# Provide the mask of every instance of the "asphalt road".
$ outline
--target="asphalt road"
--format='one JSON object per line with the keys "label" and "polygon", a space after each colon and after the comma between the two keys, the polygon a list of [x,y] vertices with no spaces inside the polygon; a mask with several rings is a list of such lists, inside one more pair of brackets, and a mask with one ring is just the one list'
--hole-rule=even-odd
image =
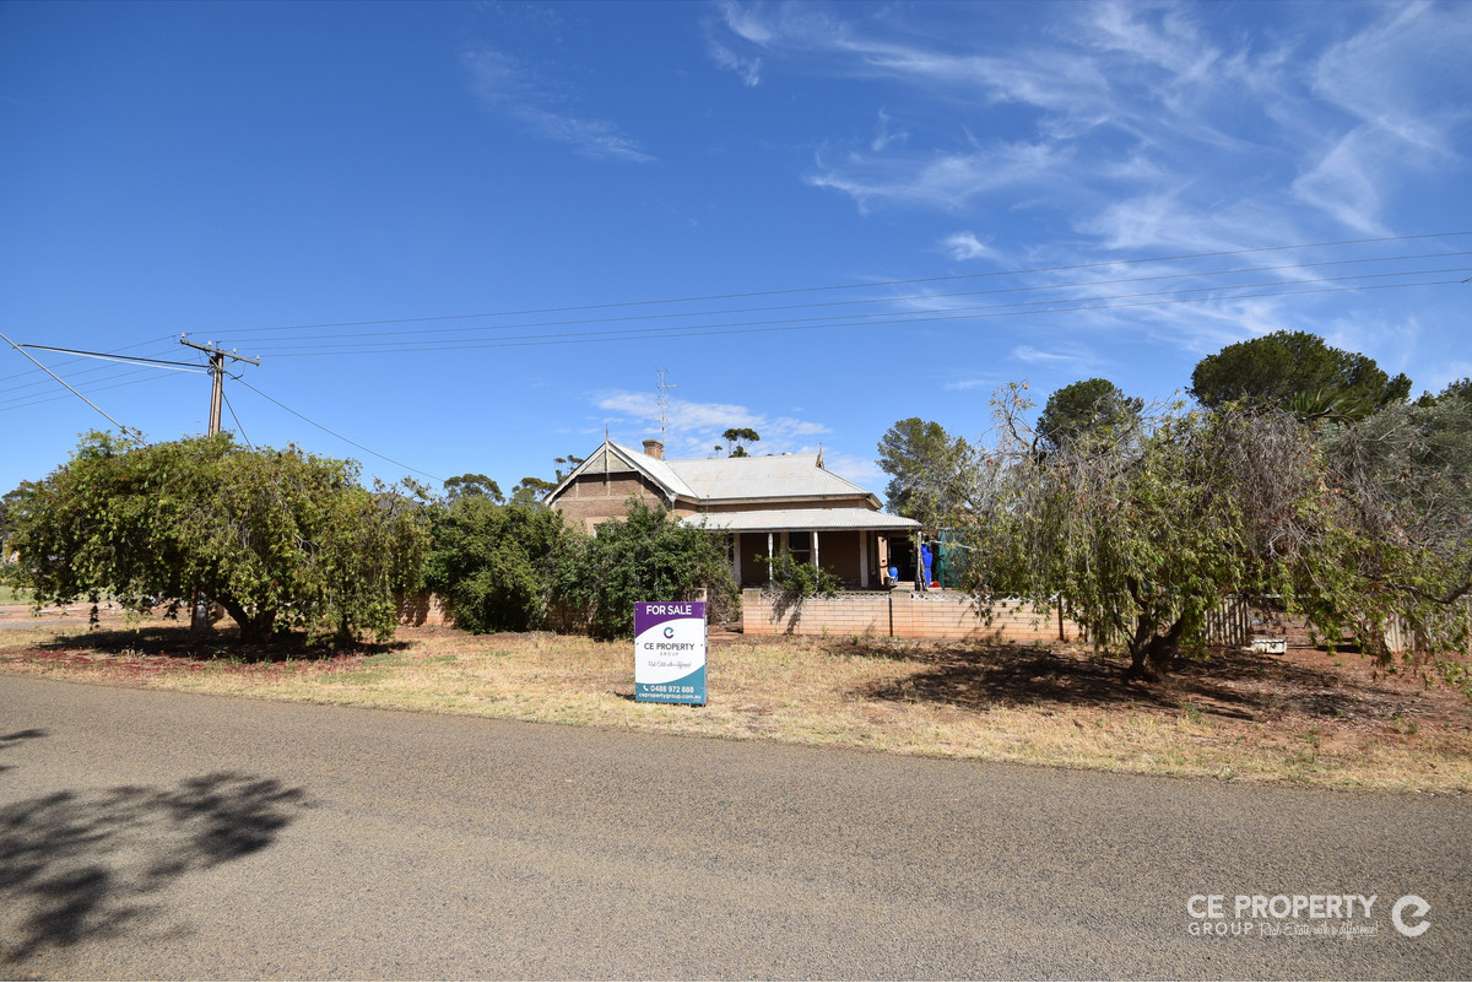
{"label": "asphalt road", "polygon": [[[1204,976],[1427,977],[1472,976],[1472,820],[1467,799],[1348,794],[916,759],[859,753],[104,688],[0,676],[0,976],[41,977],[721,977]],[[1256,894],[1375,894],[1369,936],[1192,936],[1189,896]],[[1411,892],[1430,902],[1430,929],[1411,939],[1391,929],[1390,905]]]}

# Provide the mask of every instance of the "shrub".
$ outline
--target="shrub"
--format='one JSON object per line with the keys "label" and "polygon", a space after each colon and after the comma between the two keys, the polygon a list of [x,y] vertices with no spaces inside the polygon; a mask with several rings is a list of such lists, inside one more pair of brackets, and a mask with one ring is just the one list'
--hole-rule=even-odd
{"label": "shrub", "polygon": [[600,638],[633,637],[633,606],[638,601],[696,599],[703,590],[712,606],[735,604],[737,594],[721,539],[704,529],[680,524],[666,508],[655,509],[631,499],[626,520],[601,523],[592,537],[584,539],[568,551],[560,568],[559,597],[571,617],[580,621],[590,635]]}
{"label": "shrub", "polygon": [[790,553],[783,552],[771,557],[758,557],[758,561],[769,569],[771,584],[767,589],[789,603],[798,603],[814,596],[828,598],[836,596],[841,588],[841,582],[836,575],[820,566],[796,561]]}
{"label": "shrub", "polygon": [[566,528],[559,512],[526,504],[500,505],[485,495],[458,495],[434,510],[431,545],[425,571],[425,585],[445,602],[458,627],[478,633],[503,630],[522,631],[548,627],[559,565],[565,551],[576,551],[575,534]]}

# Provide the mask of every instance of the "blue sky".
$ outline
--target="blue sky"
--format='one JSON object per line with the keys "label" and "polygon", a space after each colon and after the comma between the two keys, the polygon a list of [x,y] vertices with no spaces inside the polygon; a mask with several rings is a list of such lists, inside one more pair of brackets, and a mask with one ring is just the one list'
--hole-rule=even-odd
{"label": "blue sky", "polygon": [[[178,357],[180,330],[264,357],[244,378],[302,415],[435,476],[482,470],[509,484],[611,434],[632,443],[656,431],[655,369],[669,370],[671,454],[705,456],[728,424],[758,428],[766,451],[824,448],[830,466],[877,489],[872,447],[894,419],[920,414],[972,436],[988,426],[990,392],[1006,380],[1028,380],[1036,396],[1097,373],[1146,398],[1170,397],[1203,353],[1278,327],[1313,330],[1433,389],[1472,371],[1466,312],[1472,286],[1420,285],[1472,275],[1472,236],[1288,249],[1282,246],[1472,230],[1472,4],[499,4],[4,4],[0,9],[0,329],[25,341]],[[98,419],[10,351],[0,352],[0,487],[46,473]],[[46,357],[110,413],[158,440],[205,429],[206,380]],[[368,474],[403,475],[232,382],[229,398],[251,440],[361,458]],[[722,296],[656,305],[598,305]]]}

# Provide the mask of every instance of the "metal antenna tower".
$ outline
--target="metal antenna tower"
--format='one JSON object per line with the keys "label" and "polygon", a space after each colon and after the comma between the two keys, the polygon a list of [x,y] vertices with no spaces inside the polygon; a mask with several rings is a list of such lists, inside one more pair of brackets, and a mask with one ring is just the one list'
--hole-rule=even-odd
{"label": "metal antenna tower", "polygon": [[657,372],[657,405],[659,420],[659,427],[661,439],[665,437],[668,426],[669,406],[668,392],[678,387],[677,385],[667,381],[667,370],[661,367]]}

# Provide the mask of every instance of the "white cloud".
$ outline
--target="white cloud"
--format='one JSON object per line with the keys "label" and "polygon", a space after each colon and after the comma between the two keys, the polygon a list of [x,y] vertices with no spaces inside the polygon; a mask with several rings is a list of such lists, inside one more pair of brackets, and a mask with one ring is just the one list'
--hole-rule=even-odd
{"label": "white cloud", "polygon": [[998,383],[997,376],[979,376],[951,380],[943,383],[942,388],[947,391],[970,391],[983,388],[994,388]]}
{"label": "white cloud", "polygon": [[621,132],[617,125],[607,120],[577,115],[564,111],[557,96],[514,59],[499,51],[485,47],[465,52],[462,61],[469,77],[471,90],[485,107],[509,116],[545,138],[568,144],[584,156],[648,163],[655,159],[634,139]]}
{"label": "white cloud", "polygon": [[1075,350],[1068,349],[1052,350],[1043,350],[1030,345],[1019,345],[1012,348],[1010,352],[1011,357],[1028,364],[1039,365],[1052,365],[1075,364],[1088,360],[1090,356]]}
{"label": "white cloud", "polygon": [[899,202],[952,210],[965,206],[978,196],[1008,188],[1036,184],[1058,173],[1066,158],[1056,147],[1042,143],[1006,143],[972,151],[891,157],[851,154],[840,160],[828,162],[819,156],[816,172],[805,179],[812,186],[847,193],[864,210],[876,202]]}
{"label": "white cloud", "polygon": [[834,452],[830,450],[824,450],[824,468],[865,488],[871,488],[884,477],[883,472],[872,458],[846,453]]}
{"label": "white cloud", "polygon": [[[811,438],[831,432],[827,426],[819,422],[786,415],[767,415],[740,404],[671,399],[668,408],[666,439],[671,455],[703,457],[711,455],[713,447],[722,442],[720,434],[730,427],[748,427],[757,431],[762,438],[756,449],[760,452],[789,452],[801,449]],[[657,397],[649,393],[616,390],[600,394],[594,401],[597,407],[611,414],[608,421],[637,425],[642,433],[653,432],[659,424],[660,410]]]}
{"label": "white cloud", "polygon": [[760,84],[763,61],[760,57],[741,55],[719,41],[712,38],[707,43],[707,52],[715,64],[736,74],[746,87],[755,87]]}
{"label": "white cloud", "polygon": [[1371,128],[1359,127],[1351,131],[1333,145],[1314,167],[1297,178],[1292,186],[1295,195],[1305,203],[1321,209],[1349,228],[1368,236],[1380,236],[1390,234],[1379,218],[1382,206],[1380,187],[1371,162],[1378,152],[1372,145],[1378,135]]}
{"label": "white cloud", "polygon": [[[1276,269],[1224,280],[1199,275],[1237,267],[1280,266],[1344,255],[1279,249],[1290,243],[1418,231],[1397,221],[1409,191],[1432,182],[1446,190],[1466,166],[1466,132],[1472,125],[1472,78],[1465,53],[1472,48],[1472,4],[1337,5],[1334,18],[1264,13],[1244,21],[1208,4],[1103,0],[1092,4],[1049,7],[1022,32],[1010,31],[984,7],[893,4],[875,8],[769,3],[724,6],[723,39],[759,52],[772,79],[784,68],[854,83],[855,100],[889,96],[879,85],[905,86],[903,141],[885,110],[874,133],[829,136],[803,180],[814,188],[845,193],[864,214],[883,208],[933,210],[954,216],[932,233],[942,252],[958,263],[979,258],[978,245],[1006,255],[1008,267],[1062,267],[1118,257],[1131,263],[1033,274],[1024,283],[1051,286],[1094,307],[1066,314],[1069,330],[1100,339],[1126,335],[1200,352],[1252,335],[1285,328],[1322,329],[1344,295],[1244,296],[1318,282],[1348,270]],[[957,312],[969,302],[922,288],[894,301],[898,310]],[[1192,289],[1232,282],[1259,288],[1115,302],[1124,293]],[[1029,248],[1018,229],[1046,229],[1056,244]],[[1020,352],[1036,365],[1065,352],[1024,344]],[[1149,276],[1181,277],[1133,286],[1110,281]],[[1140,257],[1209,254],[1214,258],[1140,261]],[[968,225],[985,221],[985,238],[966,231]],[[1253,248],[1272,249],[1260,255],[1226,256]],[[1060,223],[1076,234],[1059,243]]]}
{"label": "white cloud", "polygon": [[746,41],[760,45],[769,42],[772,38],[772,31],[754,10],[732,0],[726,0],[720,4],[720,13],[727,27],[734,33]]}
{"label": "white cloud", "polygon": [[1472,47],[1472,8],[1465,4],[1437,5],[1423,2],[1384,6],[1382,18],[1344,41],[1327,47],[1314,66],[1313,87],[1316,94],[1370,125],[1396,135],[1408,147],[1443,156],[1451,153],[1449,130],[1468,121],[1466,59]]}
{"label": "white cloud", "polygon": [[947,236],[941,243],[952,259],[956,261],[964,261],[985,258],[995,258],[997,253],[991,246],[980,240],[972,231],[960,231]]}
{"label": "white cloud", "polygon": [[902,129],[896,129],[891,126],[892,118],[882,107],[878,112],[875,133],[870,143],[870,150],[876,153],[882,152],[892,145],[902,144],[908,140],[910,134]]}

